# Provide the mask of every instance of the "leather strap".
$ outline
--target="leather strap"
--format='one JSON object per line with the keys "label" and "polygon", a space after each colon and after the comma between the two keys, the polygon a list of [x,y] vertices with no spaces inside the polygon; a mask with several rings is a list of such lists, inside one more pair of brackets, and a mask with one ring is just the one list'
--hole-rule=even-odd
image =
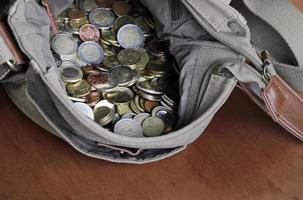
{"label": "leather strap", "polygon": [[265,104],[269,112],[273,119],[295,136],[303,141],[303,98],[292,89],[286,82],[282,80],[282,78],[277,75],[273,76],[265,89],[263,89],[262,94]]}
{"label": "leather strap", "polygon": [[26,58],[19,48],[17,44],[7,26],[3,21],[0,21],[0,80],[2,80],[12,71],[18,71],[20,70],[20,66],[26,63],[27,62]]}

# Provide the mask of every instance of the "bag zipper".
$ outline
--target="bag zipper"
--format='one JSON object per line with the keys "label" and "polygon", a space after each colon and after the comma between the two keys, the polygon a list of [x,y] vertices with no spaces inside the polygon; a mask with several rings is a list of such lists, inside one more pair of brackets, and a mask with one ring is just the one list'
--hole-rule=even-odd
{"label": "bag zipper", "polygon": [[258,59],[257,59],[249,53],[231,42],[225,40],[214,30],[213,29],[209,23],[204,23],[201,19],[201,17],[197,16],[194,9],[185,1],[187,0],[182,0],[182,1],[185,6],[192,14],[195,19],[211,36],[219,41],[223,44],[236,51],[244,56],[252,62],[255,67],[259,72],[263,72],[263,68],[261,63],[260,63]]}

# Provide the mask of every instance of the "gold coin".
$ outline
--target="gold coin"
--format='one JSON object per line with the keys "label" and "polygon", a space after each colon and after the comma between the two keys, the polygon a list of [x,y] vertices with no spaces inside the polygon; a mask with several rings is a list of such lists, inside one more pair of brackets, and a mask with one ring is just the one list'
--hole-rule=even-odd
{"label": "gold coin", "polygon": [[117,31],[123,26],[127,24],[135,24],[135,22],[133,18],[134,17],[132,17],[128,15],[123,15],[125,16],[121,16],[117,18],[114,24],[114,29],[115,33]]}
{"label": "gold coin", "polygon": [[138,62],[139,64],[141,57],[141,53],[134,49],[125,49],[121,51],[120,51],[117,56],[118,62],[123,65],[131,67],[135,67]]}
{"label": "gold coin", "polygon": [[115,66],[119,65],[117,58],[117,56],[115,55],[108,55],[110,56],[106,56],[103,61],[103,64],[109,69]]}
{"label": "gold coin", "polygon": [[145,50],[146,49],[140,48],[136,50],[140,53],[140,60],[136,65],[136,69],[140,71],[144,70],[147,64],[149,63],[150,59],[149,55],[148,54]]}
{"label": "gold coin", "polygon": [[116,108],[119,115],[122,116],[128,113],[132,113],[133,112],[130,107],[129,103],[125,104],[118,104]]}
{"label": "gold coin", "polygon": [[104,92],[103,95],[104,99],[105,99],[114,104],[116,104],[115,105],[128,103],[133,99],[134,95],[132,91],[130,89],[121,87],[122,88],[116,88],[111,90],[107,92]]}
{"label": "gold coin", "polygon": [[84,80],[80,80],[79,82],[73,83],[68,84],[67,87],[68,93],[73,97],[79,98],[82,97],[89,95],[92,89],[91,85],[86,81]]}

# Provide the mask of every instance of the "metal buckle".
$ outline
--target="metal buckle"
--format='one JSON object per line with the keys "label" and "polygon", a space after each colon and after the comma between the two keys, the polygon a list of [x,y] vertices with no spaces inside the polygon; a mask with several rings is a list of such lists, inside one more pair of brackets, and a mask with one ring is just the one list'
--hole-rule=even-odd
{"label": "metal buckle", "polygon": [[11,70],[16,72],[21,71],[22,67],[21,65],[17,65],[15,61],[13,60],[9,60],[4,63],[5,64],[11,69]]}

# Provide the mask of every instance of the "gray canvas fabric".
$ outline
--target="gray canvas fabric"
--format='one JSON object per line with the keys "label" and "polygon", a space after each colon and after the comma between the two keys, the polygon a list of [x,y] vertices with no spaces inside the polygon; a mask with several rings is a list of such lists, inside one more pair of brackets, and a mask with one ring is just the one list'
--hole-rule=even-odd
{"label": "gray canvas fabric", "polygon": [[[140,0],[151,12],[155,21],[157,33],[161,39],[169,41],[169,49],[180,67],[179,87],[180,99],[178,129],[168,135],[152,138],[130,138],[113,134],[79,113],[73,108],[72,103],[67,97],[66,93],[50,50],[49,40],[50,30],[48,17],[43,9],[33,0],[19,0],[11,7],[8,21],[21,48],[31,60],[26,73],[6,78],[3,82],[9,94],[18,107],[37,123],[41,126],[64,140],[80,152],[91,157],[122,163],[145,163],[159,160],[175,154],[181,151],[189,144],[198,138],[227,99],[235,86],[237,79],[244,82],[256,82],[261,88],[265,86],[259,71],[244,64],[244,56],[248,58],[258,67],[262,68],[262,62],[255,50],[250,43],[251,34],[245,20],[240,13],[229,5],[230,1],[190,0],[173,1],[169,0]],[[136,156],[122,154],[117,150],[98,145],[99,143],[127,148],[142,149],[143,151]],[[51,1],[56,13],[65,8],[71,1]]]}

